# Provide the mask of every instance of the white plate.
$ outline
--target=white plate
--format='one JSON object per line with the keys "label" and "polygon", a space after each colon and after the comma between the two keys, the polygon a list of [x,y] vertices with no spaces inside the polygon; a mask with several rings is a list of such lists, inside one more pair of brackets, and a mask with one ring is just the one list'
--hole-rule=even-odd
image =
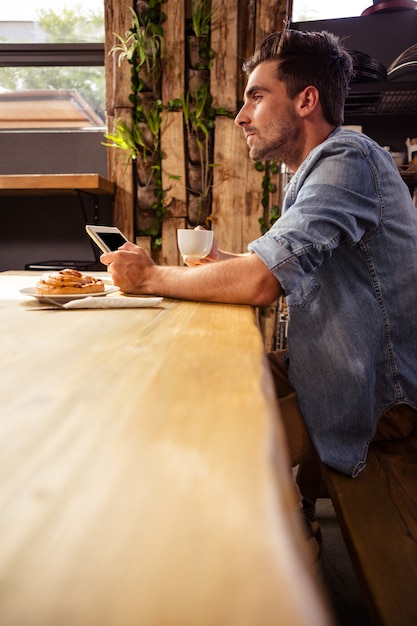
{"label": "white plate", "polygon": [[61,294],[54,295],[38,294],[34,287],[30,287],[19,290],[21,294],[29,296],[36,298],[39,302],[44,303],[48,303],[50,304],[55,301],[60,304],[64,304],[70,301],[78,299],[82,299],[88,297],[96,297],[105,296],[109,294],[119,290],[118,286],[109,285],[105,285],[105,289],[104,292],[91,293],[79,294],[67,294],[59,295]]}

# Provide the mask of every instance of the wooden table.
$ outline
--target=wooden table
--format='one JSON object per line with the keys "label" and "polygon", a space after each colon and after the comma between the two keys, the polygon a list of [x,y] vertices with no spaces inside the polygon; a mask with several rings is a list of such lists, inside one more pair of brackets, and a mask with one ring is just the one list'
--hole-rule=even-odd
{"label": "wooden table", "polygon": [[0,275],[0,306],[2,369],[0,381],[1,412],[0,427],[0,623],[5,626],[323,626],[330,624],[327,608],[306,566],[305,541],[300,541],[285,450],[268,373],[264,365],[262,343],[252,307],[163,300],[159,308],[103,310],[37,310],[37,301],[20,295],[19,288],[32,286],[38,277],[32,272],[7,272]]}

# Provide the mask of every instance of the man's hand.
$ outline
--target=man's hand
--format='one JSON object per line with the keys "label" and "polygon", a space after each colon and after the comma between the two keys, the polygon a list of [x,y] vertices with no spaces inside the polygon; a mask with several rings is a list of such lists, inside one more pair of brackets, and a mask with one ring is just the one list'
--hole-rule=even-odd
{"label": "man's hand", "polygon": [[146,281],[150,268],[154,267],[154,262],[144,249],[130,242],[125,244],[116,251],[102,254],[100,259],[103,264],[108,266],[108,270],[114,282],[123,292],[135,294],[146,294]]}
{"label": "man's hand", "polygon": [[[213,262],[220,260],[219,249],[216,240],[213,240],[212,248],[211,248],[210,252],[207,256],[202,258],[192,257],[186,255],[182,255],[183,262],[190,267],[201,265],[208,263]],[[194,230],[206,230],[201,226],[197,226]]]}
{"label": "man's hand", "polygon": [[213,251],[215,243],[212,248],[212,249],[207,256],[202,258],[192,257],[186,255],[182,255],[182,258],[185,265],[192,267],[201,265],[218,261],[219,257],[218,251],[216,252]]}

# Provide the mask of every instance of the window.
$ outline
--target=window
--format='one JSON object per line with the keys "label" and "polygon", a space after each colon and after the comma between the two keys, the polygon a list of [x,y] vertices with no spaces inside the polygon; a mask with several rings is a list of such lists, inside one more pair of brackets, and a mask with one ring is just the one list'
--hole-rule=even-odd
{"label": "window", "polygon": [[104,126],[105,75],[104,68],[104,0],[83,0],[82,4],[73,4],[67,0],[19,0],[19,2],[3,2],[0,7],[0,128],[16,129],[29,128],[79,128]]}
{"label": "window", "polygon": [[355,17],[360,16],[365,9],[372,5],[372,0],[338,0],[336,3],[335,0],[320,0],[319,2],[311,0],[293,0],[292,22],[310,21],[326,19],[333,19],[345,17]]}

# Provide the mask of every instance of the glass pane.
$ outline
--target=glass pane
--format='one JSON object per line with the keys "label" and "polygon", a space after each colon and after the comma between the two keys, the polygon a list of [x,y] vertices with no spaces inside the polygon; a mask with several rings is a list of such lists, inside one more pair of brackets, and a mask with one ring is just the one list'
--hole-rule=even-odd
{"label": "glass pane", "polygon": [[0,4],[0,43],[69,43],[104,42],[104,0],[85,0],[81,3],[73,3],[69,0],[20,0],[16,1],[2,0]]}
{"label": "glass pane", "polygon": [[310,0],[293,0],[293,8],[292,21],[295,22],[326,19],[332,19],[344,17],[355,17],[360,16],[365,9],[372,5],[372,0],[337,0],[320,0],[319,2]]}
{"label": "glass pane", "polygon": [[105,76],[104,67],[0,67],[0,128],[79,128],[104,126]]}

